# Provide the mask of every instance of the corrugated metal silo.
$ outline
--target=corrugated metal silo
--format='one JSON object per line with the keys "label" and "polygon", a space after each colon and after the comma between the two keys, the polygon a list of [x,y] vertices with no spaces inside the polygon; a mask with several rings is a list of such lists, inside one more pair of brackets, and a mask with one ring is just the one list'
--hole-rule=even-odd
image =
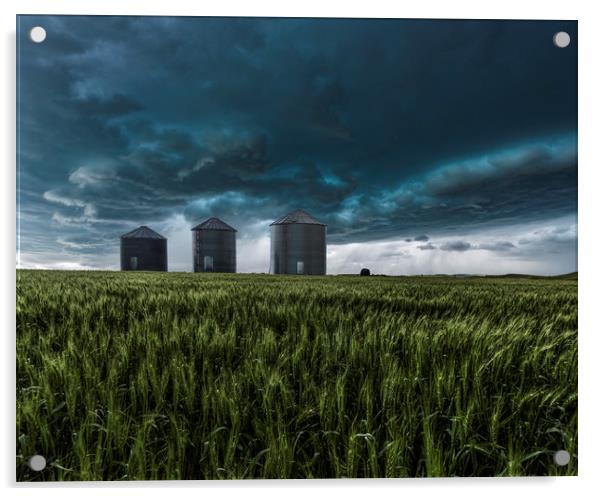
{"label": "corrugated metal silo", "polygon": [[229,225],[217,218],[211,218],[192,228],[193,234],[193,266],[194,272],[209,272],[232,273],[236,273],[236,230]]}
{"label": "corrugated metal silo", "polygon": [[326,224],[321,223],[303,210],[294,210],[271,224],[271,250],[270,273],[275,274],[289,274],[322,275],[326,274]]}
{"label": "corrugated metal silo", "polygon": [[121,270],[167,271],[167,239],[146,226],[140,226],[140,227],[121,236]]}

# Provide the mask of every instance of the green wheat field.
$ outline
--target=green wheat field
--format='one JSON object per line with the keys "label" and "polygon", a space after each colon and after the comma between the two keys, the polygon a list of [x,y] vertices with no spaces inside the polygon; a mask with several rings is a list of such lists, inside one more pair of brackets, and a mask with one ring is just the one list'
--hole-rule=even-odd
{"label": "green wheat field", "polygon": [[[39,271],[17,271],[16,392],[17,481],[284,478],[577,475],[577,277],[549,278],[295,276]],[[45,456],[49,465],[41,472],[30,471],[26,462],[34,453]],[[555,466],[552,455],[562,448],[573,455],[568,466]]]}

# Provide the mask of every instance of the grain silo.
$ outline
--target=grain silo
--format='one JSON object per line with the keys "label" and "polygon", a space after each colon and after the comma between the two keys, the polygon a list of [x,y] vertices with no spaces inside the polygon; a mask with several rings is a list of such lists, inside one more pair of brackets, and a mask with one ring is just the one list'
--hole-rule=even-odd
{"label": "grain silo", "polygon": [[193,268],[194,272],[209,272],[232,273],[236,273],[236,230],[229,225],[217,218],[211,218],[192,228],[193,234]]}
{"label": "grain silo", "polygon": [[271,224],[271,249],[270,272],[274,274],[289,274],[322,275],[326,274],[326,225],[320,222],[303,210],[294,210]]}
{"label": "grain silo", "polygon": [[121,236],[121,270],[163,271],[167,271],[167,239],[146,226],[140,226],[140,227]]}

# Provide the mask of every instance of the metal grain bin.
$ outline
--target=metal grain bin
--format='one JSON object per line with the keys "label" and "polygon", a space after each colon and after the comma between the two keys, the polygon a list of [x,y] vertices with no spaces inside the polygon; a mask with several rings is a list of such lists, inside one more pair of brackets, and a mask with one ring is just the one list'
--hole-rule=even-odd
{"label": "metal grain bin", "polygon": [[326,224],[321,223],[303,210],[296,210],[277,220],[271,224],[271,250],[270,273],[278,274],[326,275]]}
{"label": "metal grain bin", "polygon": [[209,272],[232,273],[236,273],[236,230],[229,225],[217,218],[211,218],[192,228],[193,234],[193,268],[194,272]]}
{"label": "metal grain bin", "polygon": [[140,227],[121,236],[121,270],[162,271],[167,271],[167,239],[146,226],[140,226]]}

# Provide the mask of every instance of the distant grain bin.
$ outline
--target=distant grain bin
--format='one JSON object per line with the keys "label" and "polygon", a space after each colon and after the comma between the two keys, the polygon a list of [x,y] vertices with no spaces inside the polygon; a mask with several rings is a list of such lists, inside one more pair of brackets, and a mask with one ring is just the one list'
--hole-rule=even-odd
{"label": "distant grain bin", "polygon": [[232,273],[236,273],[236,230],[229,225],[217,218],[211,218],[192,228],[193,234],[193,268],[194,272],[209,272]]}
{"label": "distant grain bin", "polygon": [[270,273],[277,274],[325,275],[326,271],[326,225],[320,222],[303,210],[294,210],[271,224],[271,250]]}
{"label": "distant grain bin", "polygon": [[121,236],[121,270],[127,271],[131,270],[154,271],[167,271],[167,239],[146,226],[140,226],[140,227]]}

